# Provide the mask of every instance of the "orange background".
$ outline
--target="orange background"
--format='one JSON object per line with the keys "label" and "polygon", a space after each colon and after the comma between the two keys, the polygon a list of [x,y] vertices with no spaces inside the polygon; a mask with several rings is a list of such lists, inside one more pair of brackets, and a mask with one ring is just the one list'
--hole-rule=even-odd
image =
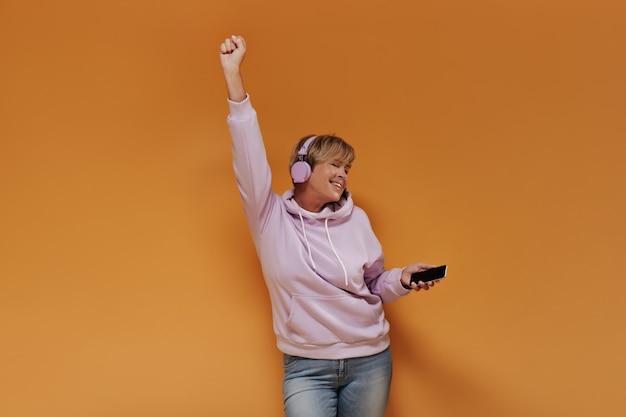
{"label": "orange background", "polygon": [[281,357],[274,344],[270,308],[232,174],[225,89],[217,52],[219,43],[230,34],[243,34],[250,48],[244,66],[246,86],[260,115],[278,193],[290,186],[286,164],[293,141],[305,134],[335,132],[358,149],[350,186],[357,204],[366,209],[385,250],[388,268],[418,261],[449,264],[449,279],[428,293],[416,293],[388,307],[395,363],[389,416],[625,416],[626,340],[625,332],[626,174],[626,3],[617,0],[543,1],[334,1],[298,2],[279,0],[224,2],[193,1],[3,1],[0,9],[0,415],[13,417],[268,416],[282,415]]}

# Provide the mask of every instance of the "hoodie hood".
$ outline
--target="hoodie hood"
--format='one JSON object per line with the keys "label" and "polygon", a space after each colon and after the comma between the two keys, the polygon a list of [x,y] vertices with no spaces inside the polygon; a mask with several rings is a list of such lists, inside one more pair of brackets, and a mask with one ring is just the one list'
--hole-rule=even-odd
{"label": "hoodie hood", "polygon": [[311,212],[304,209],[298,205],[294,198],[295,190],[291,189],[282,194],[282,198],[286,208],[289,213],[294,215],[313,220],[335,220],[350,216],[354,207],[354,204],[350,193],[346,190],[338,202],[326,204],[320,212]]}

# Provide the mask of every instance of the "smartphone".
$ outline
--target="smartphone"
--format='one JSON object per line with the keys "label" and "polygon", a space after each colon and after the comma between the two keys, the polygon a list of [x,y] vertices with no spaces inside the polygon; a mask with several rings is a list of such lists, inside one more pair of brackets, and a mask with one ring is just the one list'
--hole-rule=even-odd
{"label": "smartphone", "polygon": [[411,278],[411,282],[416,282],[421,281],[425,283],[432,281],[434,281],[445,278],[447,273],[447,265],[444,265],[436,267],[430,269],[418,272],[412,274]]}

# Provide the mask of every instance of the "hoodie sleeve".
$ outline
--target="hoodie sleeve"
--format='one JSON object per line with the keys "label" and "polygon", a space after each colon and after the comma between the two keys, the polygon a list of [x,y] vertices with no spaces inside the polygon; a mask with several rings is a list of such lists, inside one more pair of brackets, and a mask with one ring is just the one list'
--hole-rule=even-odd
{"label": "hoodie sleeve", "polygon": [[227,120],[232,140],[233,165],[238,187],[243,203],[245,213],[251,233],[255,241],[262,231],[269,215],[272,205],[277,203],[271,188],[272,177],[256,112],[252,106],[248,94],[242,102],[228,101],[230,111]]}
{"label": "hoodie sleeve", "polygon": [[[411,291],[404,288],[401,283],[401,279],[402,268],[395,268],[388,270],[384,270],[382,267],[382,257],[378,263],[377,261],[373,267],[365,270],[365,280],[366,284],[372,293],[378,295],[385,304],[391,303],[404,296],[409,294]],[[381,268],[382,272],[376,274]]]}
{"label": "hoodie sleeve", "polygon": [[403,296],[407,295],[412,291],[405,289],[402,285],[401,280],[402,268],[393,268],[387,271],[384,266],[384,256],[381,245],[377,238],[364,211],[365,223],[367,226],[367,232],[365,238],[368,240],[366,245],[370,262],[365,266],[364,273],[364,280],[371,293],[380,297],[383,303],[391,303]]}

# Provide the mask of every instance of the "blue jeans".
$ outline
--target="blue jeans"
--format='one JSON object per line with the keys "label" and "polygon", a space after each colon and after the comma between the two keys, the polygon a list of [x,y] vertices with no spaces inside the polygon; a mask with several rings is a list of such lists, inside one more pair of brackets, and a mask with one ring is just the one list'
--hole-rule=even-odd
{"label": "blue jeans", "polygon": [[338,360],[326,360],[302,358],[285,354],[283,359],[284,371],[283,389],[285,413],[287,417],[383,417],[386,411],[392,374],[392,361],[390,349],[388,347],[385,351],[371,356]]}

